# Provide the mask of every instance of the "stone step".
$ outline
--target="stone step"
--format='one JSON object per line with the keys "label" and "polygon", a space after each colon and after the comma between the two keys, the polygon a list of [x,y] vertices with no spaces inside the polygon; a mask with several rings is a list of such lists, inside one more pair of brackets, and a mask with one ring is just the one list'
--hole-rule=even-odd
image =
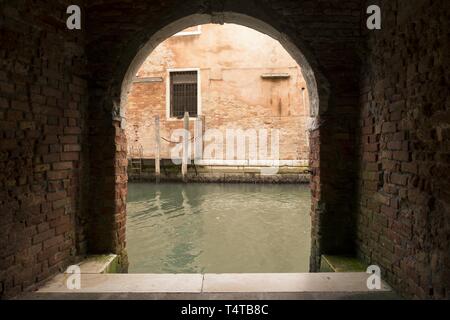
{"label": "stone step", "polygon": [[373,292],[392,292],[391,288],[383,282],[380,290],[368,290],[366,283],[369,275],[365,273],[303,273],[281,274],[266,274],[262,273],[254,274],[81,274],[81,288],[72,290],[67,288],[66,284],[71,274],[61,274],[56,276],[36,292],[36,294],[45,293],[131,293],[135,292],[146,293],[239,293],[316,292],[345,292],[349,293],[356,292],[364,293]]}
{"label": "stone step", "polygon": [[107,254],[103,255],[92,255],[87,257],[80,263],[78,265],[82,274],[86,274],[115,273],[120,269],[119,264],[119,257],[114,254]]}
{"label": "stone step", "polygon": [[321,262],[320,271],[323,272],[365,272],[368,266],[358,259],[358,258],[350,256],[325,255],[324,255],[321,255]]}

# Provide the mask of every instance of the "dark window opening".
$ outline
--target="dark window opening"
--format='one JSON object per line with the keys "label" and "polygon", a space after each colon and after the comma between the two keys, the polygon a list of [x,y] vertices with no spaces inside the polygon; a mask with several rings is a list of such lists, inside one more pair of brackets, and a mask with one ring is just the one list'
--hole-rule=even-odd
{"label": "dark window opening", "polygon": [[179,72],[170,72],[170,117],[183,118],[185,113],[188,112],[190,117],[197,117],[198,111],[198,94],[197,71],[179,71]]}

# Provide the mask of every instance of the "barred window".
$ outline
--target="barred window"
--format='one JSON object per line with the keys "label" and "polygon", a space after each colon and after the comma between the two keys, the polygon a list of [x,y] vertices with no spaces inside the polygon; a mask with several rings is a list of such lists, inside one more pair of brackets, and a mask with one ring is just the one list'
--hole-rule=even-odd
{"label": "barred window", "polygon": [[189,112],[189,117],[197,117],[198,111],[198,92],[197,71],[177,71],[173,72],[170,72],[170,117],[183,118],[185,112]]}

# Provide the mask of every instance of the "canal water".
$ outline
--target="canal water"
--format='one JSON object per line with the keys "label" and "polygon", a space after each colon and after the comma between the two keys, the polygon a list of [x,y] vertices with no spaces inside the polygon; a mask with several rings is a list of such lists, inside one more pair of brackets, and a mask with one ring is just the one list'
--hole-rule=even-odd
{"label": "canal water", "polygon": [[130,183],[128,188],[127,221],[127,246],[130,273],[292,273],[309,271],[310,239],[310,191],[308,185],[236,184],[172,184]]}

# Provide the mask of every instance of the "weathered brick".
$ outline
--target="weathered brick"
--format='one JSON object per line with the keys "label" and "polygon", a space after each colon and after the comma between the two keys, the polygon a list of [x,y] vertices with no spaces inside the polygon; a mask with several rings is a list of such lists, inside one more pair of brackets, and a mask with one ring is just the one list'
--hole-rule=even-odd
{"label": "weathered brick", "polygon": [[67,203],[67,199],[64,198],[64,199],[57,200],[52,202],[52,206],[54,210],[64,208]]}
{"label": "weathered brick", "polygon": [[391,176],[391,182],[395,184],[405,186],[407,185],[408,177],[407,175],[400,174],[396,173],[392,173]]}
{"label": "weathered brick", "polygon": [[6,119],[9,121],[17,121],[22,120],[24,119],[23,112],[24,111],[14,110],[7,110],[6,115]]}
{"label": "weathered brick", "polygon": [[387,148],[390,150],[401,150],[402,148],[402,141],[393,141],[388,143]]}
{"label": "weathered brick", "polygon": [[46,197],[48,201],[51,201],[63,199],[67,196],[67,192],[65,190],[61,190],[61,191],[50,193],[48,193]]}
{"label": "weathered brick", "polygon": [[50,180],[59,180],[68,178],[69,174],[69,171],[65,170],[63,171],[57,170],[59,171],[48,171],[47,174],[47,179]]}
{"label": "weathered brick", "polygon": [[394,160],[405,161],[409,161],[411,160],[411,156],[410,152],[406,151],[394,151],[393,154],[393,158]]}
{"label": "weathered brick", "polygon": [[33,244],[41,243],[42,242],[48,239],[49,239],[54,236],[55,232],[53,229],[51,229],[46,231],[36,234],[38,235],[33,236]]}
{"label": "weathered brick", "polygon": [[58,153],[50,153],[52,154],[47,154],[43,155],[43,162],[46,164],[48,164],[60,161],[60,154]]}
{"label": "weathered brick", "polygon": [[14,100],[11,103],[11,108],[15,110],[28,111],[29,111],[29,106],[28,102],[24,101],[20,101]]}
{"label": "weathered brick", "polygon": [[72,169],[73,167],[73,163],[71,162],[58,162],[56,163],[52,163],[52,169],[55,170],[63,170]]}
{"label": "weathered brick", "polygon": [[81,151],[81,146],[78,144],[66,144],[68,145],[64,145],[64,152],[76,152]]}
{"label": "weathered brick", "polygon": [[62,235],[58,235],[44,241],[43,244],[43,248],[44,250],[50,247],[55,246],[63,242],[64,238]]}
{"label": "weathered brick", "polygon": [[65,117],[80,118],[80,111],[79,111],[75,109],[68,109],[64,110],[64,115]]}
{"label": "weathered brick", "polygon": [[79,153],[77,152],[65,152],[61,154],[61,160],[64,161],[74,161],[79,160]]}
{"label": "weathered brick", "polygon": [[417,174],[418,170],[417,168],[417,164],[415,163],[411,163],[403,162],[401,166],[401,171],[405,173],[412,173]]}
{"label": "weathered brick", "polygon": [[64,130],[64,134],[69,135],[74,135],[81,134],[81,128],[77,127],[65,127]]}
{"label": "weathered brick", "polygon": [[65,135],[60,137],[60,142],[63,144],[77,144],[79,141],[79,136],[75,135]]}
{"label": "weathered brick", "polygon": [[384,122],[382,126],[382,133],[392,133],[397,131],[397,126],[396,122]]}

